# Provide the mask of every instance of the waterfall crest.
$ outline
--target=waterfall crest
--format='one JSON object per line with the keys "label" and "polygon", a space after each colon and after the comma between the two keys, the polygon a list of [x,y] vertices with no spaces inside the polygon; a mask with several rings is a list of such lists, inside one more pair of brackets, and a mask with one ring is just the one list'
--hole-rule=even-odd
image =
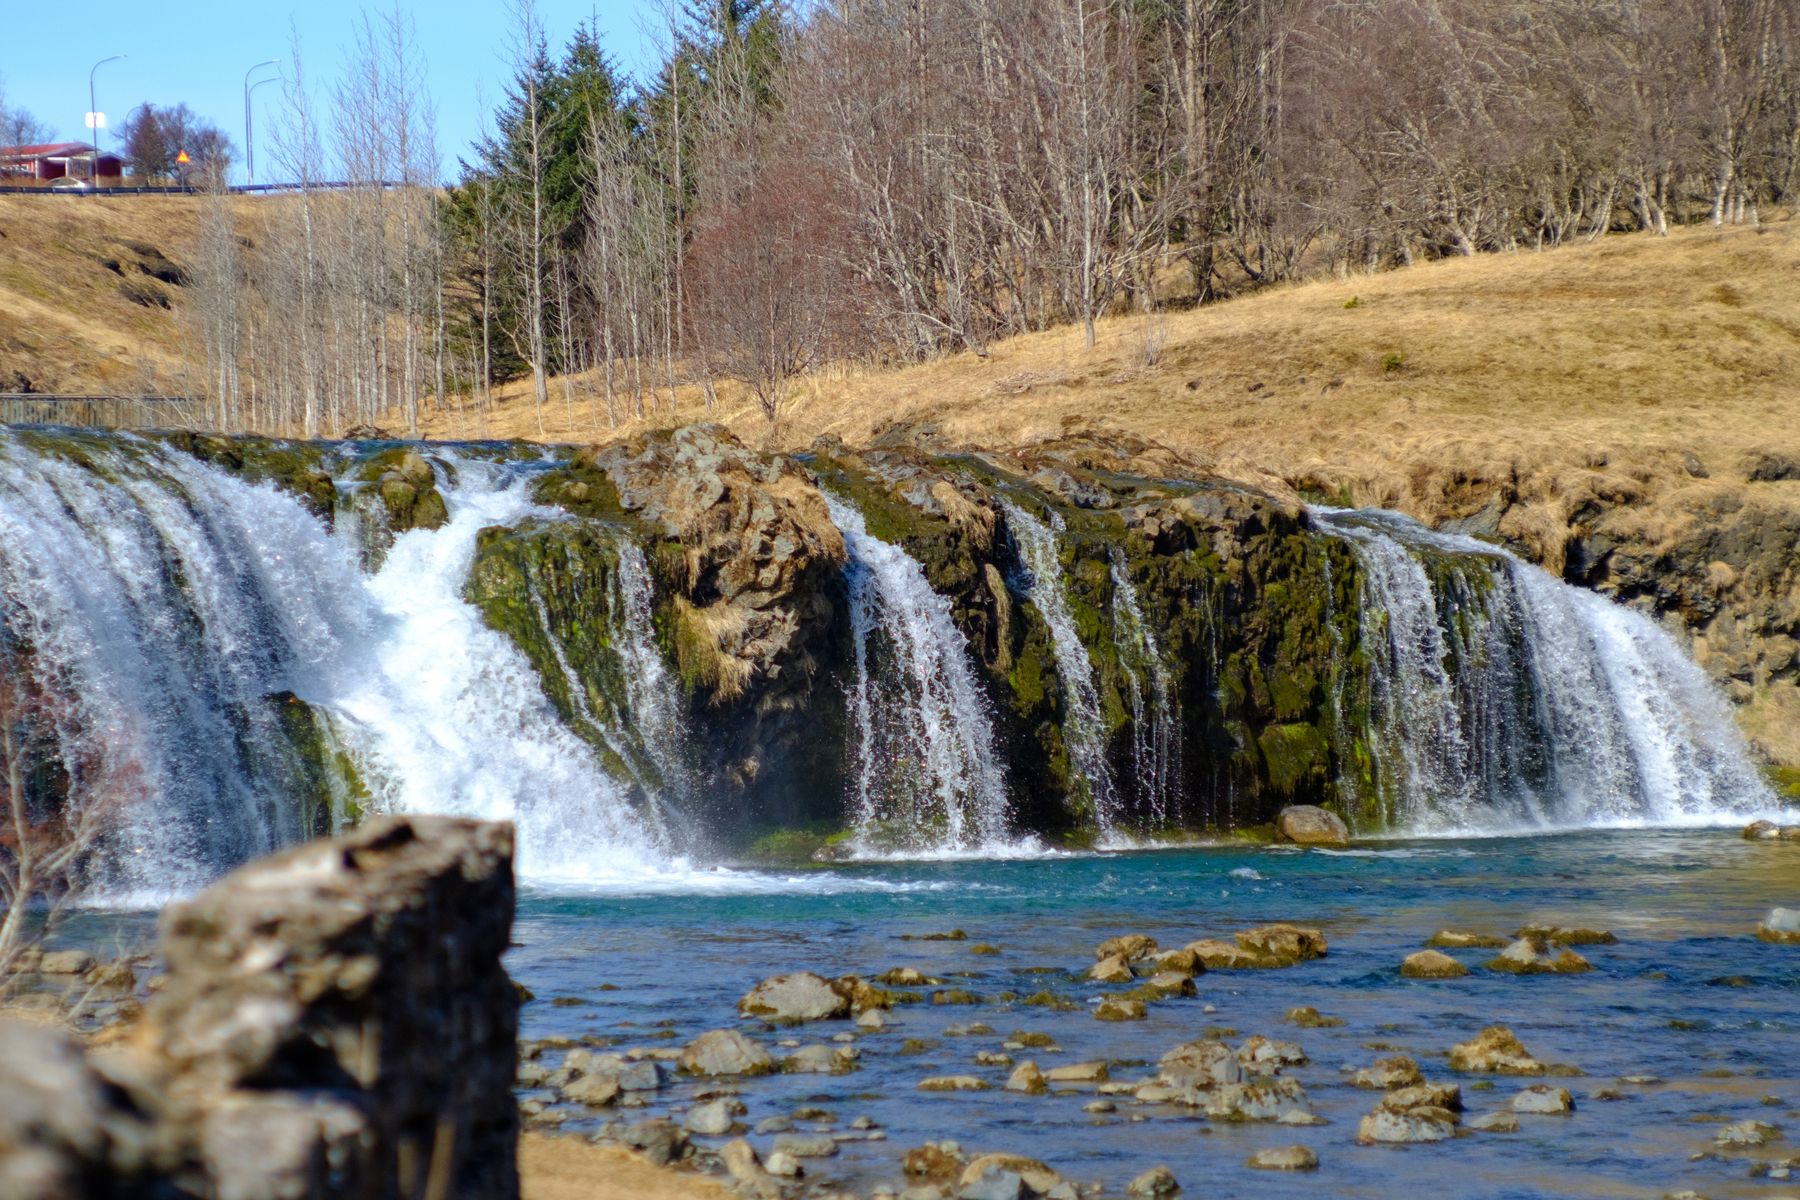
{"label": "waterfall crest", "polygon": [[999,501],[1030,577],[1028,592],[1050,631],[1053,654],[1065,701],[1064,735],[1076,781],[1086,789],[1097,837],[1104,843],[1114,835],[1122,801],[1106,753],[1106,732],[1093,665],[1077,631],[1069,605],[1055,537],[1062,527],[1061,518],[1051,509],[1051,524],[1045,524],[1010,500]]}
{"label": "waterfall crest", "polygon": [[825,501],[850,553],[846,574],[852,630],[854,681],[848,698],[853,740],[850,771],[857,850],[863,853],[936,853],[998,848],[1007,831],[1006,778],[995,749],[992,720],[947,599],[930,588],[922,566],[900,547],[869,535],[862,513],[827,492]]}
{"label": "waterfall crest", "polygon": [[1436,533],[1397,513],[1313,509],[1319,527],[1351,544],[1361,569],[1362,645],[1370,663],[1366,716],[1358,722],[1340,696],[1339,713],[1372,757],[1378,803],[1387,823],[1400,830],[1428,833],[1593,826],[1712,823],[1768,805],[1770,799],[1721,695],[1668,634],[1643,615],[1563,582],[1508,552],[1467,537]]}

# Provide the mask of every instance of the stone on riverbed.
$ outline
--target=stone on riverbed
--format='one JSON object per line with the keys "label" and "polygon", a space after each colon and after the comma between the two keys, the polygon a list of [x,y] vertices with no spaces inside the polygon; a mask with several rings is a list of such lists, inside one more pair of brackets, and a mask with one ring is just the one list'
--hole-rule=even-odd
{"label": "stone on riverbed", "polygon": [[1485,1028],[1473,1040],[1453,1046],[1449,1060],[1450,1069],[1463,1072],[1529,1076],[1543,1075],[1546,1071],[1545,1065],[1530,1054],[1508,1027],[1496,1025]]}
{"label": "stone on riverbed", "polygon": [[1294,962],[1275,959],[1269,956],[1248,951],[1235,944],[1215,939],[1204,939],[1191,943],[1186,947],[1205,968],[1212,969],[1229,970],[1236,969],[1265,969],[1291,966]]}
{"label": "stone on riverbed", "polygon": [[766,1049],[736,1030],[714,1030],[701,1035],[683,1049],[678,1061],[681,1069],[691,1074],[708,1076],[744,1075],[751,1076],[767,1074],[774,1070],[774,1061]]}
{"label": "stone on riverbed", "polygon": [[1506,947],[1509,943],[1508,939],[1495,936],[1455,931],[1445,929],[1437,932],[1425,942],[1426,946],[1441,949],[1498,949]]}
{"label": "stone on riverbed", "polygon": [[1489,969],[1518,975],[1559,973],[1564,974],[1585,972],[1591,969],[1591,963],[1571,949],[1564,949],[1561,954],[1553,958],[1548,954],[1548,940],[1541,935],[1534,933],[1523,936],[1511,944],[1497,957],[1487,964]]}
{"label": "stone on riverbed", "polygon": [[1322,1014],[1313,1006],[1299,1006],[1288,1010],[1284,1018],[1289,1022],[1307,1028],[1342,1027],[1346,1022],[1341,1018]]}
{"label": "stone on riverbed", "polygon": [[1421,1108],[1440,1109],[1454,1113],[1460,1113],[1464,1106],[1460,1086],[1455,1084],[1438,1084],[1422,1082],[1415,1085],[1399,1088],[1389,1092],[1378,1101],[1378,1107],[1395,1112],[1405,1112]]}
{"label": "stone on riverbed", "polygon": [[786,1153],[795,1159],[833,1157],[838,1151],[838,1144],[831,1136],[823,1134],[808,1134],[784,1133],[776,1136],[773,1141],[773,1153]]}
{"label": "stone on riverbed", "polygon": [[1455,1115],[1447,1110],[1423,1107],[1400,1112],[1379,1108],[1364,1117],[1359,1124],[1357,1139],[1361,1144],[1410,1144],[1443,1141],[1455,1136],[1457,1123]]}
{"label": "stone on riverbed", "polygon": [[1250,1168],[1264,1170],[1315,1170],[1319,1164],[1318,1156],[1311,1148],[1301,1145],[1292,1145],[1284,1147],[1263,1149],[1252,1155],[1246,1162]]}
{"label": "stone on riverbed", "polygon": [[1512,1112],[1523,1114],[1542,1115],[1568,1115],[1574,1112],[1573,1098],[1568,1089],[1539,1084],[1531,1086],[1514,1097],[1511,1103]]}
{"label": "stone on riverbed", "polygon": [[559,1093],[564,1100],[585,1105],[590,1108],[600,1108],[615,1104],[622,1091],[620,1082],[616,1077],[605,1075],[587,1075],[574,1080],[563,1087]]}
{"label": "stone on riverbed", "polygon": [[1129,982],[1134,978],[1134,974],[1124,954],[1116,954],[1099,960],[1087,973],[1087,978],[1093,981],[1107,984]]}
{"label": "stone on riverbed", "polygon": [[1761,1146],[1782,1136],[1779,1128],[1766,1122],[1747,1120],[1723,1127],[1714,1138],[1717,1145],[1731,1147],[1744,1147]]}
{"label": "stone on riverbed", "polygon": [[1095,1019],[1105,1021],[1129,1021],[1146,1019],[1147,1011],[1144,1002],[1140,1000],[1115,997],[1108,997],[1099,1004],[1094,1013]]}
{"label": "stone on riverbed", "polygon": [[991,1085],[977,1077],[969,1075],[932,1076],[922,1080],[917,1086],[918,1090],[936,1092],[989,1090]]}
{"label": "stone on riverbed", "polygon": [[848,1016],[850,1009],[850,999],[833,983],[813,973],[801,971],[764,979],[738,1002],[740,1013],[779,1024],[792,1024]]}
{"label": "stone on riverbed", "polygon": [[1759,926],[1757,932],[1758,938],[1764,941],[1781,944],[1800,944],[1800,909],[1778,908],[1772,910],[1768,916]]}
{"label": "stone on riverbed", "polygon": [[1774,822],[1763,818],[1749,823],[1744,829],[1742,835],[1745,840],[1775,840],[1781,837],[1781,828]]}
{"label": "stone on riverbed", "polygon": [[1373,1066],[1359,1070],[1352,1077],[1352,1082],[1355,1087],[1382,1090],[1391,1090],[1413,1087],[1423,1082],[1423,1077],[1416,1061],[1404,1054],[1378,1060]]}
{"label": "stone on riverbed", "polygon": [[1019,1063],[1012,1072],[1005,1085],[1005,1090],[1029,1094],[1040,1094],[1048,1090],[1048,1084],[1045,1076],[1034,1061],[1029,1060]]}
{"label": "stone on riverbed", "polygon": [[1293,1042],[1273,1040],[1261,1035],[1254,1035],[1244,1041],[1234,1055],[1247,1071],[1256,1074],[1275,1074],[1284,1066],[1302,1066],[1307,1064],[1308,1058],[1303,1049]]}
{"label": "stone on riverbed", "polygon": [[1508,1111],[1496,1111],[1483,1114],[1469,1121],[1467,1127],[1475,1131],[1494,1133],[1515,1133],[1520,1131],[1520,1124],[1516,1114]]}
{"label": "stone on riverbed", "polygon": [[1049,1083],[1094,1083],[1107,1082],[1111,1077],[1106,1061],[1092,1060],[1054,1068],[1044,1076]]}
{"label": "stone on riverbed", "polygon": [[1002,1153],[991,1153],[979,1156],[969,1162],[961,1174],[960,1185],[966,1188],[991,1170],[1016,1175],[1034,1194],[1048,1194],[1064,1181],[1060,1174],[1040,1161],[1017,1155]]}
{"label": "stone on riverbed", "polygon": [[739,1190],[763,1200],[772,1200],[780,1195],[780,1184],[764,1168],[753,1146],[746,1140],[739,1138],[721,1148],[720,1156],[727,1173]]}
{"label": "stone on riverbed", "polygon": [[1179,1194],[1182,1190],[1172,1170],[1166,1166],[1159,1165],[1144,1172],[1133,1179],[1126,1187],[1126,1193],[1138,1200],[1166,1200]]}
{"label": "stone on riverbed", "polygon": [[1404,959],[1400,968],[1400,974],[1405,978],[1436,980],[1459,978],[1469,974],[1468,969],[1461,963],[1440,951],[1428,949],[1413,954]]}
{"label": "stone on riverbed", "polygon": [[784,1071],[795,1074],[841,1074],[853,1069],[851,1062],[834,1047],[823,1044],[813,1044],[800,1047],[783,1061]]}
{"label": "stone on riverbed", "polygon": [[1304,846],[1348,846],[1350,839],[1348,827],[1342,819],[1325,809],[1311,805],[1294,805],[1282,809],[1277,816],[1275,826],[1277,840]]}
{"label": "stone on riverbed", "polygon": [[1619,939],[1612,932],[1583,927],[1527,926],[1516,931],[1516,937],[1539,939],[1556,946],[1601,945],[1616,945]]}
{"label": "stone on riverbed", "polygon": [[741,1131],[742,1126],[737,1123],[735,1117],[745,1114],[746,1108],[742,1101],[726,1095],[698,1105],[685,1114],[682,1127],[690,1133],[705,1136],[718,1136]]}
{"label": "stone on riverbed", "polygon": [[1219,1085],[1205,1099],[1205,1113],[1214,1121],[1277,1121],[1290,1122],[1312,1116],[1306,1092],[1298,1082],[1289,1078],[1272,1078],[1252,1083],[1236,1083]]}
{"label": "stone on riverbed", "polygon": [[1106,940],[1096,948],[1095,957],[1098,962],[1117,956],[1131,962],[1147,959],[1158,953],[1157,939],[1142,934],[1126,934]]}
{"label": "stone on riverbed", "polygon": [[1168,1052],[1159,1060],[1160,1078],[1173,1088],[1205,1088],[1220,1084],[1241,1082],[1245,1077],[1243,1067],[1229,1047],[1222,1042],[1214,1040],[1201,1040],[1182,1044]]}
{"label": "stone on riverbed", "polygon": [[1237,933],[1235,939],[1239,946],[1248,951],[1277,959],[1295,962],[1312,960],[1326,956],[1329,945],[1320,930],[1283,923],[1276,923]]}

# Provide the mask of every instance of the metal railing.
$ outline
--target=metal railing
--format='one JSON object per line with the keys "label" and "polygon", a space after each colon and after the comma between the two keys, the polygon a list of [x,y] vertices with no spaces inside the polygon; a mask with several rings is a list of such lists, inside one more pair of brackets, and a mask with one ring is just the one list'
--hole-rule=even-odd
{"label": "metal railing", "polygon": [[201,398],[139,395],[49,395],[33,393],[0,393],[0,424],[40,424],[108,428],[163,428],[190,425],[194,414],[200,410]]}
{"label": "metal railing", "polygon": [[[0,194],[60,196],[89,196],[151,194],[193,195],[205,193],[208,189],[190,185],[104,185],[93,187],[56,189],[46,184],[23,185],[17,184],[0,184]],[[399,182],[383,181],[378,186],[367,182],[345,181],[321,181],[308,184],[284,183],[233,185],[225,189],[233,194],[286,193],[304,190],[344,190],[373,186],[391,190],[408,186]]]}

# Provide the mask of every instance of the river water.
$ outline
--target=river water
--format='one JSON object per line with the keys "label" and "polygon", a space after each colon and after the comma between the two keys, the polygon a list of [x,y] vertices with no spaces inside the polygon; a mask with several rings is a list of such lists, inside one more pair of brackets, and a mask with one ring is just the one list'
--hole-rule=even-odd
{"label": "river water", "polygon": [[[1724,1122],[1759,1118],[1800,1132],[1800,949],[1756,942],[1753,928],[1771,906],[1800,893],[1800,864],[1791,843],[1746,843],[1732,831],[1678,830],[1381,843],[1344,852],[1228,847],[1057,858],[866,865],[786,876],[714,874],[679,892],[571,894],[525,889],[509,968],[538,997],[523,1009],[522,1037],[591,1039],[623,1049],[676,1047],[708,1028],[739,1026],[771,1047],[856,1034],[857,1070],[840,1076],[784,1075],[741,1083],[748,1125],[810,1106],[830,1111],[837,1132],[866,1114],[887,1132],[884,1141],[845,1141],[836,1157],[806,1162],[810,1178],[861,1190],[903,1185],[899,1156],[923,1141],[954,1137],[968,1153],[1005,1150],[1042,1159],[1073,1180],[1119,1193],[1137,1172],[1167,1163],[1193,1196],[1394,1196],[1417,1190],[1468,1197],[1657,1196],[1689,1187],[1707,1196],[1800,1194],[1800,1186],[1749,1178],[1750,1154],[1697,1161]],[[1062,1052],[1012,1051],[1044,1067],[1104,1058],[1115,1080],[1147,1079],[1166,1050],[1221,1028],[1298,1041],[1312,1061],[1294,1070],[1326,1125],[1212,1124],[1191,1110],[1115,1096],[1116,1113],[1087,1114],[1092,1088],[1034,1097],[999,1090],[1011,1068],[975,1063],[1018,1030],[1049,1033]],[[1399,1051],[1415,1057],[1430,1080],[1451,1080],[1446,1052],[1490,1023],[1508,1023],[1538,1059],[1580,1068],[1581,1076],[1548,1081],[1571,1088],[1578,1108],[1571,1118],[1524,1117],[1518,1134],[1471,1134],[1437,1145],[1358,1147],[1355,1128],[1379,1095],[1349,1086],[1346,1071]],[[1143,1022],[1097,1022],[1090,1008],[1108,988],[1081,979],[1097,943],[1121,932],[1145,932],[1169,948],[1273,919],[1317,924],[1331,941],[1327,958],[1278,971],[1212,971],[1198,978],[1198,996],[1154,1003]],[[841,1020],[776,1031],[736,1018],[734,1001],[762,976],[793,970],[872,975],[895,966],[911,966],[984,997],[981,1005],[900,1005],[893,1028],[868,1034]],[[1480,969],[1494,951],[1454,951],[1475,973],[1457,981],[1403,981],[1397,964],[1440,927],[1503,934],[1535,921],[1612,930],[1619,944],[1581,948],[1595,967],[1588,975],[1513,977]],[[1295,1143],[1318,1151],[1318,1172],[1277,1175],[1245,1167],[1255,1149]],[[1505,1106],[1529,1080],[1464,1076],[1465,1119]],[[676,1081],[627,1118],[681,1112],[708,1084]],[[966,1093],[919,1092],[923,1077],[974,1073],[996,1090]],[[1282,1014],[1304,1004],[1345,1021],[1339,1028],[1296,1028]],[[1044,989],[1079,1006],[1062,1012],[997,998]],[[597,1130],[608,1118],[573,1109],[568,1131]],[[959,927],[968,941],[907,940]],[[1618,1088],[1622,1100],[1590,1100],[1597,1088]],[[957,1036],[951,1028],[975,1023],[994,1031]],[[979,941],[1000,947],[997,957],[970,953]],[[1657,1076],[1659,1084],[1619,1084],[1624,1076]],[[926,1043],[924,1053],[901,1053],[907,1038]],[[766,1155],[772,1137],[751,1136]]]}

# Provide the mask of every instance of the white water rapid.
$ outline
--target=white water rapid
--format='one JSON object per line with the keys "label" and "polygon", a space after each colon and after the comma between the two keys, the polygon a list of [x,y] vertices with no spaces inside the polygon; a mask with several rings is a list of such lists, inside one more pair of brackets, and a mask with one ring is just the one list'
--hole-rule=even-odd
{"label": "white water rapid", "polygon": [[1361,567],[1364,647],[1372,665],[1367,722],[1359,732],[1375,761],[1377,787],[1392,824],[1403,831],[1431,834],[1574,827],[1712,824],[1731,821],[1772,804],[1721,694],[1667,633],[1643,615],[1560,580],[1497,547],[1467,537],[1436,533],[1401,515],[1383,512],[1313,509],[1319,527],[1351,543]]}
{"label": "white water rapid", "polygon": [[863,855],[938,855],[974,852],[1004,852],[1007,821],[1006,778],[995,751],[992,721],[947,598],[931,590],[922,566],[901,548],[868,534],[862,514],[828,492],[825,501],[851,557],[846,570],[856,678],[849,695],[850,722],[855,732],[851,768],[857,852]]}
{"label": "white water rapid", "polygon": [[[591,748],[559,721],[525,657],[461,598],[479,529],[555,512],[533,509],[518,479],[483,463],[458,463],[459,486],[445,488],[452,518],[443,529],[400,534],[375,575],[360,570],[353,532],[336,538],[289,493],[244,481],[160,445],[125,437],[86,445],[93,469],[34,448],[25,436],[0,433],[0,638],[28,647],[62,767],[75,782],[72,794],[119,804],[103,885],[111,901],[145,902],[192,891],[232,865],[306,835],[291,789],[300,765],[273,698],[291,693],[329,721],[329,734],[357,765],[378,809],[465,814],[516,821],[522,876],[601,883],[653,879],[685,869],[654,844]],[[647,722],[667,720],[645,704]],[[647,671],[638,686],[658,686]]]}

